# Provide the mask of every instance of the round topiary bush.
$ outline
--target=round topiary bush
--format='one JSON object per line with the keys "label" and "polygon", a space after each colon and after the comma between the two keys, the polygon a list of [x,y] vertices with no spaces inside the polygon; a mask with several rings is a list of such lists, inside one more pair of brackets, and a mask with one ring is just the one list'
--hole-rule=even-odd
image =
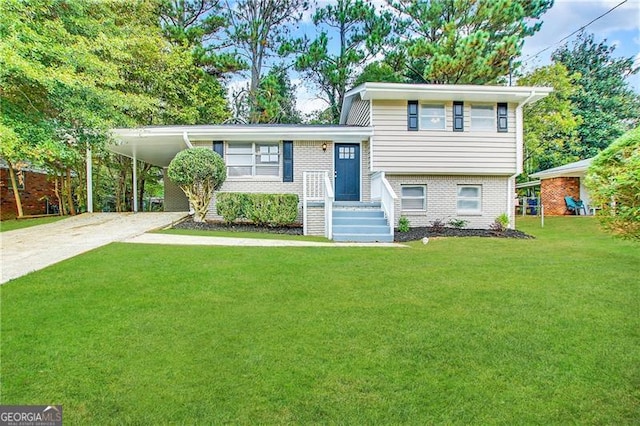
{"label": "round topiary bush", "polygon": [[183,190],[195,210],[194,221],[203,222],[214,192],[220,188],[226,179],[226,169],[224,161],[220,155],[207,148],[200,147],[184,150],[178,153],[171,162],[168,168],[168,177]]}

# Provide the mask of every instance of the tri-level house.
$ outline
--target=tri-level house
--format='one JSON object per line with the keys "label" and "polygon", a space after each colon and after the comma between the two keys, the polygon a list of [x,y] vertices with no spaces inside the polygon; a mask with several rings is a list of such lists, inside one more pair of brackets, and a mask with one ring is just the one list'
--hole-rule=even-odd
{"label": "tri-level house", "polygon": [[[223,125],[146,127],[131,129],[116,129],[114,133],[121,143],[109,147],[112,151],[165,168],[178,151],[198,146],[210,147],[224,158],[228,176],[220,192],[296,193],[300,197],[299,218],[307,235],[323,235],[338,241],[393,241],[393,230],[401,216],[406,217],[412,226],[428,226],[432,221],[466,220],[469,228],[488,228],[501,213],[514,217],[515,177],[522,172],[523,148],[523,106],[541,99],[551,92],[552,88],[460,85],[429,85],[382,83],[364,83],[346,94],[339,125]],[[188,202],[182,192],[165,178],[165,209],[169,211],[189,210]],[[222,219],[217,215],[214,196],[207,219]]]}

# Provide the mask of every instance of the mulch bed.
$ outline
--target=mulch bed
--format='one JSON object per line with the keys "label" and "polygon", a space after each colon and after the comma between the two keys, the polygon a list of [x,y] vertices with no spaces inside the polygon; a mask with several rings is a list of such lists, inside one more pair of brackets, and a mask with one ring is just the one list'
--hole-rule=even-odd
{"label": "mulch bed", "polygon": [[258,226],[247,223],[236,223],[229,225],[219,222],[195,222],[190,218],[186,220],[174,225],[173,228],[180,229],[202,230],[217,231],[253,232],[295,235],[303,235],[303,228],[299,225],[278,227]]}
{"label": "mulch bed", "polygon": [[[394,242],[407,242],[419,240],[425,237],[482,237],[503,238],[532,239],[534,237],[517,230],[508,229],[502,232],[498,232],[486,229],[470,229],[419,227],[413,227],[407,232],[399,232],[396,228]],[[294,235],[303,235],[303,229],[300,225],[292,226],[276,227],[258,226],[251,224],[242,223],[229,225],[218,222],[203,222],[205,223],[194,222],[191,218],[175,225],[174,228],[181,229],[220,231],[255,232]]]}
{"label": "mulch bed", "polygon": [[521,231],[510,229],[500,232],[487,229],[463,229],[444,227],[446,228],[418,227],[413,227],[407,232],[399,232],[396,228],[394,238],[394,242],[406,242],[420,240],[425,237],[482,237],[503,238],[532,239],[534,237]]}

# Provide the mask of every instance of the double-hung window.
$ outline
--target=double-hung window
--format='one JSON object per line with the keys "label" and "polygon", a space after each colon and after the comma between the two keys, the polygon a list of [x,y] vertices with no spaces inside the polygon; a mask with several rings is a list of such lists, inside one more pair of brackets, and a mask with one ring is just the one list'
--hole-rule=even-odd
{"label": "double-hung window", "polygon": [[443,104],[420,104],[420,128],[428,130],[445,130],[445,108]]}
{"label": "double-hung window", "polygon": [[494,105],[472,105],[470,113],[471,119],[471,131],[495,131],[496,127]]}
{"label": "double-hung window", "polygon": [[482,190],[482,185],[457,185],[457,213],[462,215],[467,214],[481,214],[482,210],[481,208]]}
{"label": "double-hung window", "polygon": [[426,201],[426,186],[422,185],[401,185],[401,209],[404,211],[426,211],[427,206]]}
{"label": "double-hung window", "polygon": [[227,148],[226,157],[225,159],[227,166],[228,177],[236,177],[271,176],[276,177],[280,176],[280,149],[278,143],[230,143]]}
{"label": "double-hung window", "polygon": [[255,144],[255,175],[260,176],[280,176],[279,167],[279,146],[276,144]]}

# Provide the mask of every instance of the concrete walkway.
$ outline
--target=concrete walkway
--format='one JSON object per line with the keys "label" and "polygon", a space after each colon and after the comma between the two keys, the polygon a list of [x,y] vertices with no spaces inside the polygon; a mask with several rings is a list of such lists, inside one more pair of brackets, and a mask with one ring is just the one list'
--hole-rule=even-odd
{"label": "concrete walkway", "polygon": [[343,243],[290,240],[262,239],[224,237],[195,236],[160,234],[143,234],[122,241],[126,243],[161,244],[192,245],[225,246],[243,246],[266,247],[407,247],[403,245],[394,243]]}
{"label": "concrete walkway", "polygon": [[126,240],[149,231],[168,226],[186,216],[185,212],[167,213],[132,213],[101,213],[83,214],[48,224],[10,231],[0,233],[0,284],[93,249],[113,242]]}

